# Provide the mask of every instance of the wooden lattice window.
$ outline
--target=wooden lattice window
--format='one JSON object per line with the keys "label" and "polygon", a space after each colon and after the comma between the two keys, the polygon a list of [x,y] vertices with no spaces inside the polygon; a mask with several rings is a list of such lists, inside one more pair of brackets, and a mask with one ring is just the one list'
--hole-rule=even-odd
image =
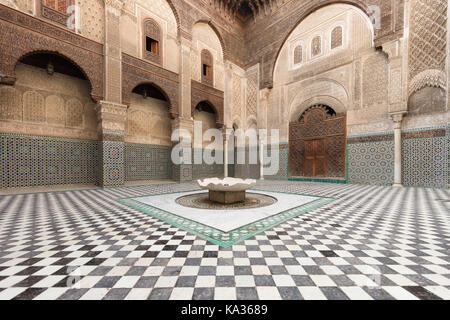
{"label": "wooden lattice window", "polygon": [[208,50],[204,49],[201,53],[201,58],[202,78],[202,82],[211,85],[213,85],[214,74],[213,65],[213,57],[211,53]]}
{"label": "wooden lattice window", "polygon": [[298,45],[294,50],[294,65],[301,64],[303,61],[303,47],[300,45]]}
{"label": "wooden lattice window", "polygon": [[339,27],[334,28],[331,34],[331,49],[334,49],[342,46],[343,44],[343,29],[341,26],[337,26]]}
{"label": "wooden lattice window", "polygon": [[317,36],[313,38],[311,45],[311,56],[314,57],[320,55],[322,52],[322,44],[321,37],[319,36]]}
{"label": "wooden lattice window", "polygon": [[40,10],[41,16],[52,21],[65,26],[67,26],[72,13],[67,12],[70,6],[74,5],[74,0],[40,0]]}
{"label": "wooden lattice window", "polygon": [[162,64],[162,34],[160,26],[152,19],[148,19],[144,20],[143,29],[143,58],[157,64]]}

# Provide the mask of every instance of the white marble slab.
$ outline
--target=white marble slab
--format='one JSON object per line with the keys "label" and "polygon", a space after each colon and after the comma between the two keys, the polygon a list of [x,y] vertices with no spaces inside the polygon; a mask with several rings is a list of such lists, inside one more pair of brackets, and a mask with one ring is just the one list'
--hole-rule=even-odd
{"label": "white marble slab", "polygon": [[179,193],[133,198],[134,200],[151,206],[217,229],[223,232],[229,232],[246,225],[275,215],[284,211],[292,209],[308,203],[318,199],[317,197],[313,197],[300,195],[269,192],[265,192],[251,190],[250,193],[257,193],[267,195],[276,198],[277,202],[272,205],[260,208],[245,209],[237,210],[221,210],[199,209],[185,207],[176,203],[176,199],[183,196],[196,193],[205,193],[205,191],[195,191]]}

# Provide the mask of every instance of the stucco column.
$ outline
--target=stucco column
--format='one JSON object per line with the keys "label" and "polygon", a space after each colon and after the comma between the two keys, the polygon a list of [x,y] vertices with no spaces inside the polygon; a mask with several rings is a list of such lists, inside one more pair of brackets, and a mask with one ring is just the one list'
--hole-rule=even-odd
{"label": "stucco column", "polygon": [[408,66],[408,48],[406,39],[402,38],[400,39],[389,42],[383,44],[383,51],[388,55],[389,69],[389,84],[388,88],[389,104],[389,113],[407,112],[407,96]]}
{"label": "stucco column", "polygon": [[260,139],[259,153],[260,169],[260,180],[264,180],[264,143],[263,139]]}
{"label": "stucco column", "polygon": [[105,33],[104,56],[105,60],[104,81],[104,100],[118,104],[122,104],[122,73],[121,69],[122,65],[122,57],[120,33],[120,25],[121,11],[124,3],[123,0],[105,0]]}
{"label": "stucco column", "polygon": [[394,123],[394,150],[395,154],[394,173],[394,182],[393,187],[402,187],[402,129],[402,122],[405,112],[398,112],[396,113],[391,113],[390,115]]}
{"label": "stucco column", "polygon": [[231,129],[224,128],[222,129],[223,141],[223,146],[224,164],[223,162],[224,168],[224,178],[227,178],[229,175],[228,165],[229,165],[229,140],[231,136]]}
{"label": "stucco column", "polygon": [[[192,154],[194,122],[193,120],[180,117],[176,119],[172,120],[172,134],[175,130],[179,130],[179,141],[173,141],[173,146],[171,158],[172,168],[172,179],[178,182],[183,182],[192,181],[193,177],[193,156]],[[177,164],[173,162],[174,150],[175,152],[177,145],[179,148],[183,148],[183,156],[186,156],[188,158],[188,162]]]}
{"label": "stucco column", "polygon": [[120,34],[120,20],[123,4],[123,0],[105,0],[105,32],[104,55],[104,101],[100,101],[97,106],[98,128],[100,138],[99,149],[100,172],[98,184],[103,187],[123,185],[125,181],[125,146],[124,142],[125,130],[125,126],[127,115],[127,106],[122,104],[122,69],[121,71],[122,58]]}
{"label": "stucco column", "polygon": [[103,187],[116,186],[123,185],[125,181],[125,150],[124,141],[127,106],[106,101],[100,101],[97,105],[96,109],[98,118],[98,127],[100,139],[99,148],[99,153],[100,171],[98,184]]}
{"label": "stucco column", "polygon": [[180,80],[180,116],[190,120],[191,117],[191,103],[192,105],[191,96],[191,48],[192,42],[185,33],[181,33],[180,38],[180,74],[179,72]]}

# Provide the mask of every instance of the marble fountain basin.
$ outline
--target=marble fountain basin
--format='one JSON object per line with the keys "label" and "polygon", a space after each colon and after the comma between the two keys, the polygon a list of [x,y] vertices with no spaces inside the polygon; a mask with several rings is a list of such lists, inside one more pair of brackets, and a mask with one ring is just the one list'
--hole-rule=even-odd
{"label": "marble fountain basin", "polygon": [[205,190],[209,190],[209,200],[215,202],[223,204],[233,204],[239,202],[244,202],[245,198],[246,190],[253,188],[256,184],[256,180],[252,179],[246,179],[246,180],[235,178],[226,178],[222,179],[216,178],[209,178],[211,179],[198,180],[197,182],[200,187]]}

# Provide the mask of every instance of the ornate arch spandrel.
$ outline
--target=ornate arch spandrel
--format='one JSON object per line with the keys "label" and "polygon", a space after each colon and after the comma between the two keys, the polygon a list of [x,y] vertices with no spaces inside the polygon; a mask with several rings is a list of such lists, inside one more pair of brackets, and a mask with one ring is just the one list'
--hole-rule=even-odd
{"label": "ornate arch spandrel", "polygon": [[43,52],[54,53],[64,57],[80,69],[86,77],[90,84],[91,88],[91,96],[93,100],[98,101],[103,99],[103,45],[94,41],[87,39],[65,29],[2,5],[0,5],[0,43],[6,43],[9,45],[0,47],[0,83],[13,85],[16,79],[15,72],[16,66],[22,58],[30,54]]}
{"label": "ornate arch spandrel", "polygon": [[[380,29],[375,30],[374,40],[375,47],[379,47],[386,43],[399,38],[403,37],[403,14],[396,15],[395,12],[403,12],[404,4],[405,0],[400,0],[396,2],[392,2],[383,0],[347,0],[343,1],[329,0],[314,0],[309,2],[304,6],[294,8],[289,19],[281,20],[277,25],[282,32],[267,36],[262,46],[266,47],[270,46],[270,50],[261,50],[261,54],[255,55],[250,59],[249,66],[260,62],[260,89],[268,88],[272,88],[276,62],[283,47],[289,37],[296,28],[312,13],[324,7],[334,4],[345,4],[350,5],[360,10],[370,19],[374,19],[376,15],[375,9],[380,7],[381,23]],[[268,25],[274,22],[269,19],[267,21]]]}
{"label": "ornate arch spandrel", "polygon": [[218,128],[222,128],[224,125],[224,93],[221,91],[193,80],[191,82],[191,113],[193,117],[196,108],[199,103],[204,101],[208,102],[215,111],[216,117],[216,124]]}
{"label": "ornate arch spandrel", "polygon": [[126,54],[122,54],[122,100],[123,104],[128,105],[130,104],[132,91],[140,84],[151,84],[158,88],[165,96],[169,104],[169,110],[171,118],[175,119],[179,117],[179,78],[178,74],[171,72],[156,65],[136,58]]}

